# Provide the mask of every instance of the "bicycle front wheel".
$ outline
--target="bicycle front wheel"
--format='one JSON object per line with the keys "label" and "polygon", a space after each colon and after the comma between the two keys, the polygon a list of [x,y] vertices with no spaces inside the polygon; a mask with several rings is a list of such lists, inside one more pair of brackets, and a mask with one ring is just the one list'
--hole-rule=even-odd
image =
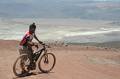
{"label": "bicycle front wheel", "polygon": [[44,73],[48,73],[49,72],[54,68],[56,61],[55,55],[51,53],[49,53],[42,55],[42,56],[38,63],[38,66],[41,72],[42,71]]}

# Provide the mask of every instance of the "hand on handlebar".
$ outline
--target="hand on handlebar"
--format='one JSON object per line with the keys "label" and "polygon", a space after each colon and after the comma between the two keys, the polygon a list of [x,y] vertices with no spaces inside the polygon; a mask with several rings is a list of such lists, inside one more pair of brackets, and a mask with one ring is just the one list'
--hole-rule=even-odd
{"label": "hand on handlebar", "polygon": [[39,41],[40,44],[45,44],[43,42]]}
{"label": "hand on handlebar", "polygon": [[50,48],[50,46],[45,44],[46,43],[44,43],[40,41],[39,42],[40,44],[49,48]]}
{"label": "hand on handlebar", "polygon": [[44,43],[42,43],[42,45],[48,48],[50,48],[50,46]]}

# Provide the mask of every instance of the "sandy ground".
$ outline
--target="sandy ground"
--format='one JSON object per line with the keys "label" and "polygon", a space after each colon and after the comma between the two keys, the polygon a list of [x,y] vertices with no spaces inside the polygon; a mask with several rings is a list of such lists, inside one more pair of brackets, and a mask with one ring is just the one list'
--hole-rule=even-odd
{"label": "sandy ground", "polygon": [[57,60],[56,64],[54,68],[50,73],[46,74],[42,73],[37,69],[34,71],[36,74],[37,75],[32,75],[24,77],[18,78],[20,77],[16,77],[13,73],[12,68],[14,62],[19,55],[17,48],[18,48],[18,42],[14,41],[5,41],[1,40],[0,43],[0,79],[120,79],[120,52],[119,50],[107,49],[92,47],[72,46],[74,45],[66,47],[62,46],[55,46],[51,49],[52,51],[55,55],[57,59]]}

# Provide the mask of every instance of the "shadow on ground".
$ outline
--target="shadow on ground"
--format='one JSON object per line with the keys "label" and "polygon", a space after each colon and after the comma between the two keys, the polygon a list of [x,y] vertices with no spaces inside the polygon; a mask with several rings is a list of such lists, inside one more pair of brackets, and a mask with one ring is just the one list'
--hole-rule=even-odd
{"label": "shadow on ground", "polygon": [[46,73],[38,72],[30,72],[32,73],[28,73],[24,75],[22,75],[19,77],[13,77],[13,79],[15,79],[27,77],[35,75],[44,74],[55,73],[53,72]]}

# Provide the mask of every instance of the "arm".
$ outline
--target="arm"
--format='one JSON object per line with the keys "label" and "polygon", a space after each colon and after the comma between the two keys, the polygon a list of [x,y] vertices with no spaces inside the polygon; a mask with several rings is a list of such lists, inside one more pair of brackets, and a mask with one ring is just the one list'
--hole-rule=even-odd
{"label": "arm", "polygon": [[39,40],[35,34],[34,33],[34,38],[41,44],[43,44],[43,42]]}

